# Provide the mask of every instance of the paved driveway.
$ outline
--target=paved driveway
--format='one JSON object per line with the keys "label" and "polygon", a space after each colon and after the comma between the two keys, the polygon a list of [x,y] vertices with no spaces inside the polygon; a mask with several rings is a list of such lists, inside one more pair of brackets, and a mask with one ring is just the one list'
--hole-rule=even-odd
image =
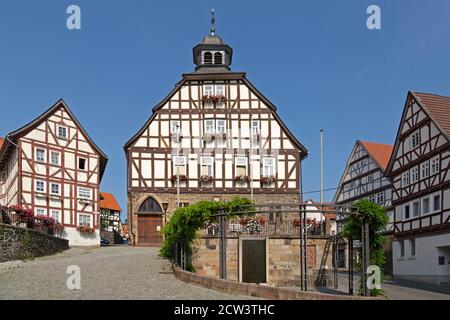
{"label": "paved driveway", "polygon": [[[0,299],[226,299],[248,299],[248,297],[227,294],[187,284],[177,280],[173,275],[160,273],[164,265],[167,270],[170,265],[168,261],[159,257],[155,248],[121,247],[83,248],[74,248],[53,256],[44,257],[29,261],[19,261],[0,263]],[[72,265],[80,266],[81,273],[81,290],[69,290],[66,285],[68,277],[67,268]]]}
{"label": "paved driveway", "polygon": [[[381,285],[385,295],[391,300],[450,300],[450,286],[437,286],[405,281],[386,281]],[[327,293],[334,293],[338,294],[342,292],[348,293],[348,274],[340,273],[338,279],[338,290],[327,288],[318,288],[315,290]],[[354,281],[355,292],[359,282],[359,276],[355,274]]]}

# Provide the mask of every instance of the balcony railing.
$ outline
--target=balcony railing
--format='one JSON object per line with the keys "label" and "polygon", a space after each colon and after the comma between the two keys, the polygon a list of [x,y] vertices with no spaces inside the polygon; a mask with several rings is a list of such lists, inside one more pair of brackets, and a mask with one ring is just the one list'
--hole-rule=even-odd
{"label": "balcony railing", "polygon": [[[256,236],[265,237],[269,236],[290,237],[300,237],[300,229],[299,220],[289,219],[285,221],[281,221],[278,219],[271,220],[253,219],[248,220],[244,219],[232,219],[227,221],[226,228],[227,228],[226,232],[227,236]],[[326,220],[308,224],[307,225],[307,230],[308,236],[327,236]],[[201,236],[217,236],[219,233],[219,226],[215,223],[211,223],[201,230]]]}

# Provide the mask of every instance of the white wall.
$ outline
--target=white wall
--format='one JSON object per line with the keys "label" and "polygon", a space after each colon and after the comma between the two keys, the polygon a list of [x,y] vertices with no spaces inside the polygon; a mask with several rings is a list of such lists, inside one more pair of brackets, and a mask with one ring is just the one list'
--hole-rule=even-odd
{"label": "white wall", "polygon": [[[416,238],[416,253],[415,257],[411,257],[411,244],[409,240],[404,240],[405,244],[405,257],[400,259],[400,245],[399,241],[394,241],[393,248],[394,276],[403,277],[415,280],[432,282],[437,281],[450,281],[450,233],[447,234],[425,237]],[[445,265],[438,265],[438,256],[445,256]]]}

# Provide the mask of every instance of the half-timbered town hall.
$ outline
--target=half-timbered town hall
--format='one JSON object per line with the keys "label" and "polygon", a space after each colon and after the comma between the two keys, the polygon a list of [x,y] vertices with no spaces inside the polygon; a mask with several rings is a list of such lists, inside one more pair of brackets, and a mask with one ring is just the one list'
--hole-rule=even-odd
{"label": "half-timbered town hall", "polygon": [[171,214],[177,205],[182,206],[202,200],[226,200],[237,195],[252,197],[257,202],[296,203],[300,201],[301,178],[301,162],[307,155],[307,150],[293,135],[276,113],[276,107],[246,79],[246,73],[231,71],[233,51],[215,32],[214,24],[210,33],[193,49],[194,73],[182,74],[182,78],[164,100],[154,107],[152,115],[143,126],[124,146],[127,160],[128,173],[128,220],[132,237],[137,245],[159,245],[162,239],[159,232],[164,223],[164,212]]}
{"label": "half-timbered town hall", "polygon": [[[40,116],[21,128],[7,135],[0,150],[0,205],[4,207],[19,206],[32,210],[35,215],[52,217],[65,227],[61,237],[68,239],[70,245],[99,245],[99,186],[108,160],[106,156],[92,140],[64,101],[60,100]],[[86,233],[76,229],[81,226],[87,227],[92,232]]]}
{"label": "half-timbered town hall", "polygon": [[394,229],[395,241],[393,247],[394,277],[437,283],[450,282],[450,128],[450,98],[436,95],[423,93],[409,92],[406,101],[398,131],[392,156],[387,167],[386,174],[392,181],[392,203],[395,208],[394,223]]}

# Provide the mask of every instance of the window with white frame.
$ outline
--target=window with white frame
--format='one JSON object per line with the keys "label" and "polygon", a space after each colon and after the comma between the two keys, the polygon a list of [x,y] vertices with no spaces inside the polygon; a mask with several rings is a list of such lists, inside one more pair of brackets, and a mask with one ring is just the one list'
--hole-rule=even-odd
{"label": "window with white frame", "polygon": [[203,87],[203,94],[207,96],[213,96],[214,94],[214,86],[211,84],[205,84]]}
{"label": "window with white frame", "polygon": [[429,198],[424,198],[422,201],[422,213],[425,214],[431,213],[430,212],[430,198],[428,197]]}
{"label": "window with white frame", "polygon": [[46,209],[40,208],[36,208],[35,213],[36,211],[36,215],[46,215],[45,210]]}
{"label": "window with white frame", "polygon": [[417,131],[412,134],[411,133],[410,140],[410,146],[412,150],[420,145],[420,133],[421,132]]}
{"label": "window with white frame", "polygon": [[186,173],[186,157],[182,156],[173,156],[173,172],[174,176],[176,174],[185,175]]}
{"label": "window with white frame", "polygon": [[225,94],[225,86],[222,84],[219,84],[215,85],[215,92],[216,96],[224,96]]}
{"label": "window with white frame", "polygon": [[408,204],[403,207],[404,218],[405,220],[410,218],[410,205]]}
{"label": "window with white frame", "polygon": [[60,153],[58,152],[52,151],[51,154],[51,164],[57,166],[61,165],[60,164]]}
{"label": "window with white frame", "polygon": [[409,170],[408,172],[404,172],[402,175],[402,186],[404,187],[409,186],[410,182],[410,175]]}
{"label": "window with white frame", "polygon": [[213,158],[211,157],[202,157],[201,171],[201,175],[208,176],[213,176]]}
{"label": "window with white frame", "polygon": [[420,211],[419,201],[415,201],[412,206],[413,212],[413,217],[418,217],[420,212],[419,209]]}
{"label": "window with white frame", "polygon": [[423,179],[429,177],[430,173],[430,166],[429,161],[427,161],[421,164],[421,178]]}
{"label": "window with white frame", "polygon": [[51,183],[51,194],[55,195],[59,195],[60,193],[60,184],[55,183]]}
{"label": "window with white frame", "polygon": [[36,151],[36,161],[41,162],[45,162],[45,150],[43,149],[37,148]]}
{"label": "window with white frame", "polygon": [[246,176],[247,174],[247,157],[243,157],[241,156],[235,158],[235,166],[236,176]]}
{"label": "window with white frame", "polygon": [[252,134],[255,135],[260,133],[260,124],[259,120],[253,120],[251,121],[252,125],[251,127],[252,129]]}
{"label": "window with white frame", "polygon": [[411,183],[414,183],[418,182],[419,178],[419,174],[418,167],[414,167],[416,168],[412,168],[411,171],[410,178],[411,176]]}
{"label": "window with white frame", "polygon": [[375,195],[370,195],[368,198],[369,201],[375,203],[375,199],[376,199]]}
{"label": "window with white frame", "polygon": [[57,129],[58,131],[58,138],[63,139],[68,139],[68,128],[64,126],[58,125]]}
{"label": "window with white frame", "polygon": [[226,125],[225,125],[226,123],[224,119],[218,119],[220,120],[216,120],[216,132],[219,133],[225,133],[226,129]]}
{"label": "window with white frame", "polygon": [[215,123],[214,119],[206,119],[204,120],[205,126],[205,133],[208,134],[214,134],[215,127]]}
{"label": "window with white frame", "polygon": [[439,156],[435,156],[437,157],[432,158],[430,162],[431,162],[431,175],[435,175],[435,174],[439,173],[440,169],[440,163]]}
{"label": "window with white frame", "polygon": [[61,221],[60,211],[54,210],[51,211],[51,216],[54,218],[57,223],[60,223]]}
{"label": "window with white frame", "polygon": [[377,194],[377,203],[380,204],[384,204],[385,199],[384,196],[384,192],[381,192]]}
{"label": "window with white frame", "polygon": [[436,211],[434,212],[441,210],[441,198],[440,194],[438,194],[433,196],[433,211]]}
{"label": "window with white frame", "polygon": [[78,193],[78,197],[81,199],[91,199],[92,197],[92,190],[88,188],[80,187],[79,186]]}
{"label": "window with white frame", "polygon": [[273,158],[263,158],[263,175],[266,176],[274,176],[275,174],[275,159]]}
{"label": "window with white frame", "polygon": [[87,226],[91,227],[91,215],[83,214],[79,214],[78,218],[78,222],[80,226]]}
{"label": "window with white frame", "polygon": [[35,185],[35,190],[36,192],[40,192],[44,193],[45,191],[45,182],[40,180],[36,180]]}

